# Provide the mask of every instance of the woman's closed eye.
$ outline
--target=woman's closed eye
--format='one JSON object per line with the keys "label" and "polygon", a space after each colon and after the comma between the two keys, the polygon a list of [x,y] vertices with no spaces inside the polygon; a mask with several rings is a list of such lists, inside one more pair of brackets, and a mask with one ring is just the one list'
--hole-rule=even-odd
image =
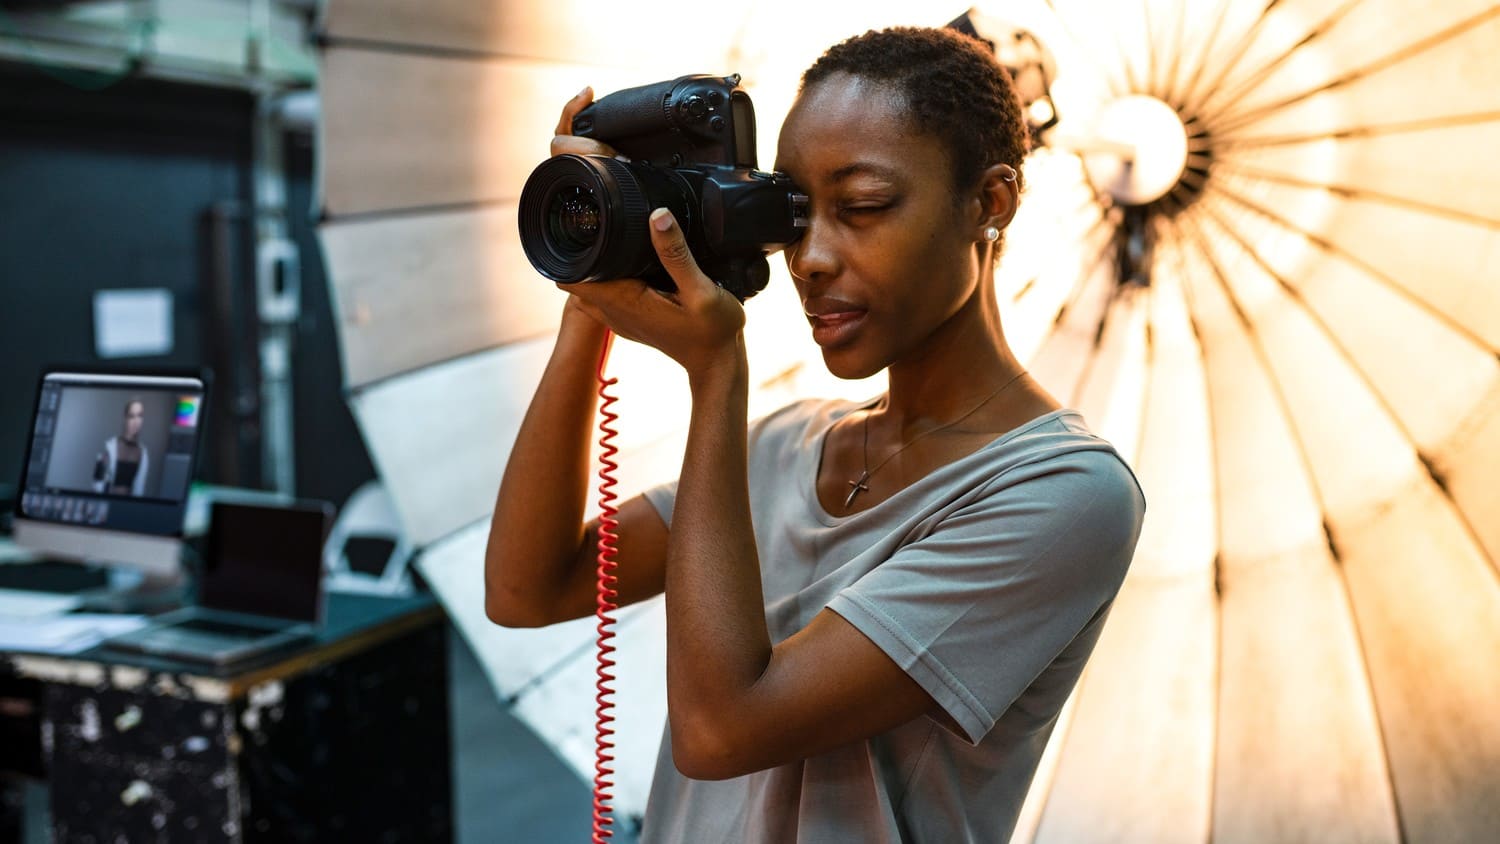
{"label": "woman's closed eye", "polygon": [[839,215],[847,217],[864,217],[873,216],[892,208],[896,203],[891,200],[855,200],[840,203],[838,207]]}

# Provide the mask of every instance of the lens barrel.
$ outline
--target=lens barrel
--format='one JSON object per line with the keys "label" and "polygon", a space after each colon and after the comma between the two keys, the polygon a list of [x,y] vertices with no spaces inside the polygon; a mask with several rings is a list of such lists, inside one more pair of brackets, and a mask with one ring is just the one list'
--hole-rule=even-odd
{"label": "lens barrel", "polygon": [[522,190],[518,212],[521,243],[528,258],[540,274],[562,284],[644,276],[660,266],[649,238],[648,219],[653,207],[669,207],[686,228],[690,209],[680,186],[674,184],[672,175],[650,165],[634,164],[604,156],[563,154],[546,160],[533,171]]}

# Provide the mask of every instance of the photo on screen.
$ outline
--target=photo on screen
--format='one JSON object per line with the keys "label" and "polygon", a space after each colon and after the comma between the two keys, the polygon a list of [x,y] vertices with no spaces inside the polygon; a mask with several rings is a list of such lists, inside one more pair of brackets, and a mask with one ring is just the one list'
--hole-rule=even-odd
{"label": "photo on screen", "polygon": [[163,476],[172,469],[167,450],[172,429],[186,419],[196,424],[199,398],[172,392],[87,386],[70,386],[63,388],[55,430],[46,464],[45,486],[53,489],[139,498],[163,498]]}

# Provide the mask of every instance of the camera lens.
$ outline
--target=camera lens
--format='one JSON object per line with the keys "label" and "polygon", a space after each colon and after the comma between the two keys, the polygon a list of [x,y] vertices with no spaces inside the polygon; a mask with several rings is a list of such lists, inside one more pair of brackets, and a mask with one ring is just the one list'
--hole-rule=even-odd
{"label": "camera lens", "polygon": [[533,266],[546,278],[563,283],[645,277],[661,269],[649,236],[647,221],[652,208],[668,206],[687,229],[690,224],[689,189],[676,174],[645,164],[626,163],[608,156],[559,155],[545,161],[534,170],[521,192],[518,214],[522,247]]}
{"label": "camera lens", "polygon": [[572,186],[554,195],[548,210],[549,233],[552,241],[562,249],[571,252],[582,252],[591,247],[598,238],[600,223],[600,208],[590,192],[582,186]]}

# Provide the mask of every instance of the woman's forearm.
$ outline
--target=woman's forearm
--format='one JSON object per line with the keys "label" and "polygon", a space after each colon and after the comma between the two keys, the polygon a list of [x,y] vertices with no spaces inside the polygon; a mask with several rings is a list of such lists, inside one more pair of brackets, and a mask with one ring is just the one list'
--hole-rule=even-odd
{"label": "woman's forearm", "polygon": [[595,373],[606,336],[604,327],[570,307],[564,314],[556,345],[512,447],[496,502],[485,558],[486,611],[493,621],[510,626],[531,626],[551,622],[551,610],[567,582],[583,537],[583,517],[589,477],[590,440],[596,404]]}
{"label": "woman's forearm", "polygon": [[742,693],[753,685],[771,658],[771,646],[765,620],[759,563],[751,522],[747,470],[748,373],[742,337],[722,365],[690,377],[693,395],[692,413],[672,521],[666,575],[668,705],[675,742],[712,746],[721,732],[715,724],[741,702]]}

